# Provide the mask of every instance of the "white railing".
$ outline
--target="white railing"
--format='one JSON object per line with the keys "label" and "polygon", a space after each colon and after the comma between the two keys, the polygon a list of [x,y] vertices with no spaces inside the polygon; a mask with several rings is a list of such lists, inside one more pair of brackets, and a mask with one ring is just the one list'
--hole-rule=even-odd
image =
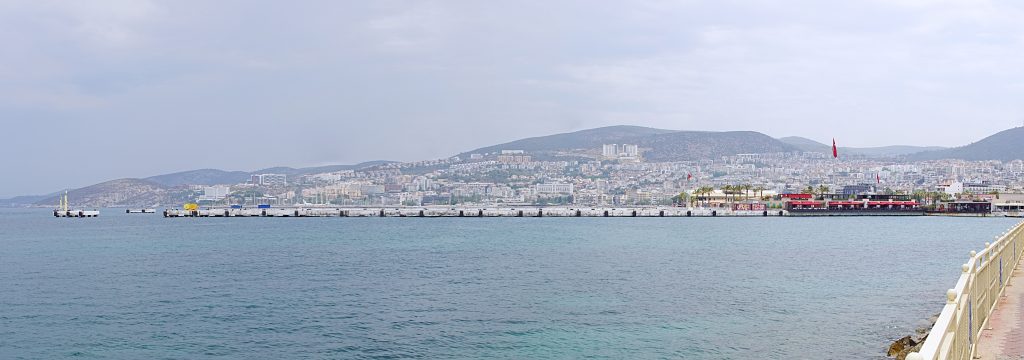
{"label": "white railing", "polygon": [[994,243],[985,243],[985,248],[979,252],[971,251],[968,262],[962,265],[962,273],[953,289],[949,289],[946,294],[947,301],[919,353],[910,353],[905,359],[910,360],[968,360],[974,357],[980,332],[985,326],[998,298],[1004,289],[1014,268],[1019,262],[1024,250],[1024,222],[1020,222],[1006,233],[998,237]]}

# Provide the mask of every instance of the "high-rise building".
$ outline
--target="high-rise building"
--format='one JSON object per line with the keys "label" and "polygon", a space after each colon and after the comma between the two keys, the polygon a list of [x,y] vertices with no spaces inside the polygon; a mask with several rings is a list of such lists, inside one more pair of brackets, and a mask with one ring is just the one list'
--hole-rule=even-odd
{"label": "high-rise building", "polygon": [[[254,184],[265,186],[282,186],[287,185],[287,176],[284,174],[262,174],[260,175],[253,175],[252,178]],[[256,181],[258,176],[258,184]]]}
{"label": "high-rise building", "polygon": [[606,158],[616,158],[618,157],[618,153],[617,144],[604,144],[603,147],[602,152],[602,156]]}
{"label": "high-rise building", "polygon": [[638,159],[640,154],[639,146],[635,144],[624,144],[620,145],[616,144],[604,144],[602,148],[602,157],[609,159]]}
{"label": "high-rise building", "polygon": [[620,157],[624,156],[627,157],[637,157],[639,154],[639,150],[638,145],[634,144],[623,144],[620,153]]}

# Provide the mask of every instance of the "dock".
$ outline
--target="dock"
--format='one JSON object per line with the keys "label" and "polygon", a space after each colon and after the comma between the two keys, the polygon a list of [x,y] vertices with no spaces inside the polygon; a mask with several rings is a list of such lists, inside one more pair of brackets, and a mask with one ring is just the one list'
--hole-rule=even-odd
{"label": "dock", "polygon": [[84,218],[99,217],[99,211],[97,210],[53,210],[53,217],[66,218]]}
{"label": "dock", "polygon": [[312,207],[285,207],[281,208],[202,208],[189,210],[183,209],[165,209],[162,216],[170,218],[181,217],[413,217],[428,218],[451,217],[638,217],[746,217],[788,216],[786,210],[767,210],[761,211],[697,208],[665,207],[392,207],[334,208]]}

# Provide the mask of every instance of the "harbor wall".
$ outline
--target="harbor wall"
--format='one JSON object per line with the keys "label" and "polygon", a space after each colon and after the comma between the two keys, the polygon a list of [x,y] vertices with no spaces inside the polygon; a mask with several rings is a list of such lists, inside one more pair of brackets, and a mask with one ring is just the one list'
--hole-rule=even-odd
{"label": "harbor wall", "polygon": [[743,216],[747,217],[764,216],[786,216],[787,212],[783,210],[771,210],[761,211],[695,208],[661,207],[592,208],[558,207],[450,207],[356,208],[285,207],[287,208],[206,208],[193,210],[175,209],[168,209],[163,212],[164,217],[690,217]]}

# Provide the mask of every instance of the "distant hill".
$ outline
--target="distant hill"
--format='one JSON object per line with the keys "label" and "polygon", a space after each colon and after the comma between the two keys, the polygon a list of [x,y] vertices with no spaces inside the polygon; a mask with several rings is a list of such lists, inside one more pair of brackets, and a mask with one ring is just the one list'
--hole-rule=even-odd
{"label": "distant hill", "polygon": [[226,171],[215,169],[200,169],[195,170],[166,174],[151,177],[144,179],[152,182],[166,186],[176,186],[188,184],[204,185],[223,184],[231,184],[243,182],[249,178],[250,173],[241,171]]}
{"label": "distant hill", "polygon": [[250,173],[251,174],[261,174],[266,173],[285,174],[289,176],[298,176],[312,174],[350,170],[357,170],[389,163],[393,163],[393,161],[375,160],[352,165],[332,165],[313,167],[300,168],[282,167],[276,167],[257,170]]}
{"label": "distant hill", "polygon": [[997,160],[1006,161],[1024,159],[1024,149],[1021,145],[1024,140],[1024,127],[1018,127],[1005,130],[968,145],[949,149],[921,152],[908,156],[908,160],[917,160],[958,159],[975,161],[982,160]]}
{"label": "distant hill", "polygon": [[789,137],[784,137],[777,139],[783,142],[796,147],[801,151],[808,152],[830,152],[831,146],[806,138],[795,136],[791,136]]}
{"label": "distant hill", "polygon": [[796,148],[764,134],[750,131],[712,132],[682,131],[652,135],[638,139],[637,143],[642,147],[652,149],[643,154],[645,158],[651,161],[669,161],[715,159],[722,156],[746,153],[771,153],[797,151]]}
{"label": "distant hill", "polygon": [[144,179],[166,186],[197,185],[234,184],[247,181],[252,174],[263,174],[268,173],[285,174],[291,177],[318,173],[360,169],[391,162],[378,160],[352,165],[335,165],[301,168],[281,167],[267,168],[249,172],[241,171],[227,171],[215,169],[203,169],[180,172],[149,177]]}
{"label": "distant hill", "polygon": [[48,195],[41,195],[19,196],[7,199],[0,199],[0,207],[22,207],[31,206],[40,201],[47,198],[52,196],[56,196],[56,194],[50,194]]}
{"label": "distant hill", "polygon": [[858,148],[847,148],[852,152],[869,157],[888,157],[908,155],[926,151],[944,150],[947,147],[933,146],[917,146],[893,145],[893,146]]}
{"label": "distant hill", "polygon": [[[71,207],[82,206],[93,208],[117,206],[151,206],[161,204],[166,204],[181,201],[168,187],[152,181],[141,179],[118,179],[97,184],[82,188],[69,191],[68,196]],[[48,205],[57,206],[59,194],[47,197],[35,202],[35,205],[43,206]]]}
{"label": "distant hill", "polygon": [[675,131],[635,126],[622,125],[605,127],[544,136],[527,138],[491,146],[480,148],[457,155],[462,158],[467,158],[469,154],[477,153],[481,154],[498,152],[502,150],[522,150],[531,152],[597,148],[603,144],[620,143],[627,143],[641,137],[669,133]]}
{"label": "distant hill", "polygon": [[760,133],[749,131],[718,132],[681,131],[659,129],[636,126],[611,126],[566,133],[523,139],[473,150],[457,155],[462,158],[466,158],[471,154],[495,153],[504,150],[522,150],[541,155],[555,153],[560,151],[586,149],[600,151],[602,144],[636,144],[649,150],[644,153],[644,157],[652,161],[665,161],[698,160],[742,153],[759,153],[797,151],[797,148]]}
{"label": "distant hill", "polygon": [[[906,155],[926,151],[947,149],[943,147],[931,146],[917,146],[895,145],[894,146],[872,147],[839,147],[839,151],[846,154],[877,158],[878,157],[893,157]],[[797,147],[802,151],[827,153],[831,153],[831,145],[822,143],[809,139],[795,136],[779,138],[780,141]]]}
{"label": "distant hill", "polygon": [[[160,175],[142,179],[128,178],[109,181],[69,191],[72,206],[102,207],[117,206],[152,206],[187,201],[189,193],[181,185],[200,185],[235,184],[247,181],[252,174],[274,173],[287,175],[291,178],[309,174],[359,169],[390,163],[389,161],[371,161],[353,165],[335,165],[301,168],[279,167],[263,169],[250,172],[238,171],[227,171],[215,169],[201,169]],[[0,207],[35,206],[57,205],[60,193],[38,196],[23,196],[0,201]]]}

